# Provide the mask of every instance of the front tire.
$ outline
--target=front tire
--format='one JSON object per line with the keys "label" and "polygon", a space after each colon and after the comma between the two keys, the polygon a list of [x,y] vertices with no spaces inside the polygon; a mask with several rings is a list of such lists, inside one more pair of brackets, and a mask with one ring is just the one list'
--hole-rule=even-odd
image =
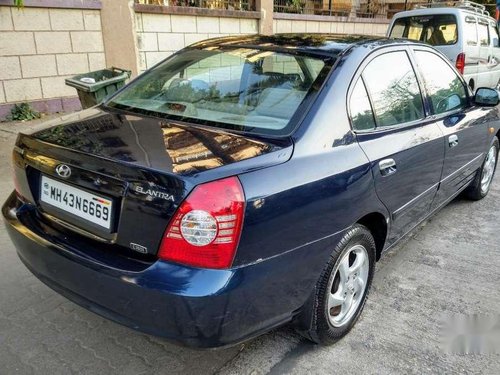
{"label": "front tire", "polygon": [[490,189],[493,178],[495,174],[496,167],[498,159],[499,147],[499,141],[497,137],[494,137],[481,168],[478,171],[475,178],[469,187],[466,191],[466,196],[473,200],[479,200],[485,197],[488,193]]}
{"label": "front tire", "polygon": [[312,313],[310,329],[304,335],[309,339],[317,343],[325,345],[333,344],[347,334],[354,325],[362,311],[373,279],[376,255],[376,250],[374,238],[365,226],[355,224],[346,234],[333,251],[320,278],[317,283],[315,297],[309,302],[312,306],[306,306],[305,310]]}

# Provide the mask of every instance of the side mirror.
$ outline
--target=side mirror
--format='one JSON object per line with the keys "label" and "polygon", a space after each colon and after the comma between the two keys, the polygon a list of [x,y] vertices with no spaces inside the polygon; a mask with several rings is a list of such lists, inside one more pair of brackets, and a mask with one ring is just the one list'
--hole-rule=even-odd
{"label": "side mirror", "polygon": [[497,90],[490,88],[486,88],[478,88],[475,94],[474,99],[475,104],[479,106],[489,107],[493,107],[498,105],[500,101],[499,97],[499,93]]}

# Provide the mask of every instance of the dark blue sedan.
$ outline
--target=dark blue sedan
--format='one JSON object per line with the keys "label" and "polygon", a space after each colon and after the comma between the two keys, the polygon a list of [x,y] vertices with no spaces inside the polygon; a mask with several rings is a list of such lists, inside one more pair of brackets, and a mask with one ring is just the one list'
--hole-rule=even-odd
{"label": "dark blue sedan", "polygon": [[48,123],[32,135],[20,135],[13,151],[15,190],[2,208],[8,230],[23,263],[43,282],[79,305],[126,326],[192,346],[213,347],[235,344],[290,322],[307,338],[322,344],[334,343],[351,329],[362,311],[372,281],[376,260],[402,237],[462,192],[475,201],[487,196],[495,170],[499,147],[498,92],[480,87],[473,96],[463,79],[443,55],[423,43],[352,36],[302,35],[276,35],[216,39],[192,45],[151,68],[100,106]]}

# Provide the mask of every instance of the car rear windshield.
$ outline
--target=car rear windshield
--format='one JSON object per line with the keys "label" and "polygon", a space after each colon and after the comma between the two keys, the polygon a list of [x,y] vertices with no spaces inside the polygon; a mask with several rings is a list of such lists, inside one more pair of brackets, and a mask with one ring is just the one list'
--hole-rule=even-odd
{"label": "car rear windshield", "polygon": [[415,16],[398,18],[394,23],[390,35],[393,38],[405,38],[425,42],[434,46],[451,45],[457,43],[457,23],[454,15],[426,15],[424,16]]}
{"label": "car rear windshield", "polygon": [[217,48],[186,49],[148,71],[111,99],[106,105],[136,113],[159,116],[165,118],[212,126],[232,129],[245,132],[281,135],[289,134],[293,125],[291,120],[303,102],[311,97],[313,92],[318,90],[332,63],[322,58],[306,55],[285,53],[248,48],[221,49]]}

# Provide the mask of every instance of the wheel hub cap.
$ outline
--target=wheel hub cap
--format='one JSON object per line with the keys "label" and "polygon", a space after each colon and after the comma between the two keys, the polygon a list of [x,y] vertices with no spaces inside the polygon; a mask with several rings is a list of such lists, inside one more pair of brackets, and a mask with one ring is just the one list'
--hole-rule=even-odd
{"label": "wheel hub cap", "polygon": [[481,183],[481,190],[483,194],[487,192],[491,183],[495,171],[496,163],[496,147],[492,146],[488,152],[483,168],[482,172]]}
{"label": "wheel hub cap", "polygon": [[331,274],[328,285],[327,306],[327,314],[331,325],[335,327],[339,327],[347,324],[356,312],[363,299],[368,278],[369,268],[369,262],[368,253],[365,247],[361,245],[355,245],[348,250],[342,257]]}

